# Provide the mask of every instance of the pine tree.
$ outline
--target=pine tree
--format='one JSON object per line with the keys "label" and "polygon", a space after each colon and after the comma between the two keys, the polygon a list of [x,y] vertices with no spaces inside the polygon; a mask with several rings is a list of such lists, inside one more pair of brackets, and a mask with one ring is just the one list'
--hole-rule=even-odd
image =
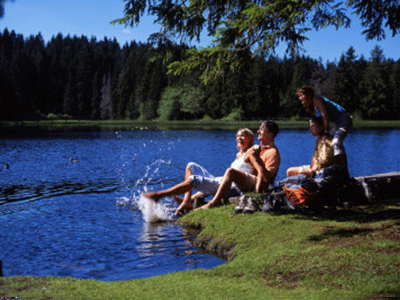
{"label": "pine tree", "polygon": [[384,56],[382,49],[377,45],[371,52],[371,59],[366,70],[363,80],[363,84],[367,94],[361,99],[361,110],[363,118],[372,119],[386,119],[390,118],[390,111],[393,106],[392,99],[389,95],[389,65]]}
{"label": "pine tree", "polygon": [[341,105],[350,113],[354,112],[358,109],[360,105],[361,97],[359,88],[359,84],[361,76],[361,70],[358,68],[357,59],[354,48],[350,47],[345,54],[342,55],[339,61],[338,66],[336,70],[334,81],[332,88],[332,100]]}

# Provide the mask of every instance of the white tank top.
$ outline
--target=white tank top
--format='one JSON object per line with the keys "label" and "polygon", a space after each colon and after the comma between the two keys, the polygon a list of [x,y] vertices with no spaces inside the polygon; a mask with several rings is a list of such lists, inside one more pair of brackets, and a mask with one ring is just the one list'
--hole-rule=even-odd
{"label": "white tank top", "polygon": [[236,159],[232,162],[231,167],[237,170],[247,173],[253,174],[255,169],[254,167],[245,163],[244,158],[245,154],[238,159]]}

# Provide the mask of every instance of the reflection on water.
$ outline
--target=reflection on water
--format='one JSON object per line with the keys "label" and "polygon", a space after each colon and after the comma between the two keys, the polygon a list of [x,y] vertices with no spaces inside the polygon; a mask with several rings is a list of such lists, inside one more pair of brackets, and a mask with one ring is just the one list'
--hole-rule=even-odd
{"label": "reflection on water", "polygon": [[[9,169],[0,169],[0,239],[5,246],[0,253],[3,264],[3,275],[67,276],[103,280],[121,280],[140,278],[201,267],[211,268],[224,262],[210,255],[199,254],[191,244],[191,237],[171,220],[177,204],[169,197],[156,204],[140,196],[144,191],[165,189],[183,180],[186,164],[191,161],[198,162],[215,175],[221,175],[234,159],[236,154],[235,131],[131,131],[125,132],[76,133],[58,134],[47,138],[27,139],[0,139],[0,166],[8,163]],[[367,175],[400,170],[400,158],[396,151],[400,146],[400,130],[383,131],[355,131],[348,136],[345,142],[351,175]],[[310,163],[315,141],[307,131],[282,130],[276,138],[276,143],[281,153],[282,162],[277,179],[284,178],[287,167]],[[79,163],[71,163],[70,157],[77,159]]]}

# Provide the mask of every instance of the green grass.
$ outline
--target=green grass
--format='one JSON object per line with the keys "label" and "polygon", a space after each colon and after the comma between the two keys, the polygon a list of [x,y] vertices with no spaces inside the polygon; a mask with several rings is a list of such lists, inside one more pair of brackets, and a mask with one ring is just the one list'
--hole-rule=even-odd
{"label": "green grass", "polygon": [[234,204],[206,211],[191,212],[178,221],[197,232],[196,244],[203,249],[225,256],[230,263],[208,270],[200,269],[163,275],[145,279],[119,282],[105,282],[67,278],[41,277],[10,277],[0,278],[0,296],[17,296],[28,299],[325,299],[378,299],[386,297],[400,297],[400,200],[393,199],[348,210],[326,210],[318,215],[305,215],[293,213],[276,213],[272,214],[256,213],[252,215],[233,214]]}

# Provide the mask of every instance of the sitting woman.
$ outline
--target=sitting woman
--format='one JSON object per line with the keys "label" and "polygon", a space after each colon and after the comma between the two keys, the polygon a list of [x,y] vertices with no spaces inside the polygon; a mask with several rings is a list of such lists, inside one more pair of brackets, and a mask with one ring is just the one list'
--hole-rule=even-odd
{"label": "sitting woman", "polygon": [[322,117],[312,117],[310,120],[310,131],[313,137],[317,137],[315,149],[312,158],[311,165],[307,165],[294,167],[287,169],[287,177],[288,177],[300,174],[304,174],[313,177],[320,172],[325,168],[332,165],[338,165],[344,167],[347,171],[347,159],[346,154],[343,147],[343,152],[339,155],[334,156],[334,149],[333,140],[331,136],[325,134],[323,119]]}
{"label": "sitting woman", "polygon": [[[144,196],[158,202],[161,198],[169,196],[174,196],[174,198],[180,205],[175,214],[178,214],[184,210],[192,208],[192,203],[197,196],[214,196],[218,189],[223,177],[215,177],[204,168],[197,164],[192,162],[187,165],[185,175],[185,179],[184,181],[169,189],[161,191],[144,193]],[[255,175],[256,171],[250,162],[250,158],[246,156],[246,151],[254,145],[254,137],[253,133],[250,129],[244,128],[237,131],[236,139],[237,147],[239,151],[236,156],[236,159],[232,162],[231,167],[244,173],[248,178],[248,182],[252,182],[255,181]],[[231,197],[239,195],[241,191],[235,184],[232,184],[226,195]],[[199,192],[194,195],[191,194],[194,188]],[[184,199],[175,196],[181,194],[185,194]],[[241,188],[246,190],[246,183]]]}

